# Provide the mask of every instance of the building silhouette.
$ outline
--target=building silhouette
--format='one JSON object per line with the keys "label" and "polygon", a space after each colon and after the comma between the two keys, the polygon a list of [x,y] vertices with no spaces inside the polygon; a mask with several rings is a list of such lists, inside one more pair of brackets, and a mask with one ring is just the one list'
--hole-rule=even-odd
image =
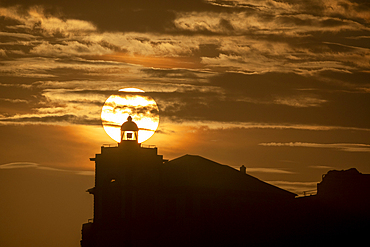
{"label": "building silhouette", "polygon": [[[142,145],[138,143],[138,128],[130,116],[121,128],[121,141],[118,146],[110,147],[102,146],[101,153],[90,159],[95,162],[95,187],[87,191],[94,196],[94,217],[92,222],[85,223],[82,228],[81,247],[140,246],[284,246],[302,245],[302,240],[311,244],[320,244],[330,239],[329,243],[335,243],[337,233],[349,230],[347,226],[351,225],[351,235],[358,234],[357,239],[361,239],[361,231],[368,228],[369,215],[366,211],[369,205],[369,177],[352,169],[346,172],[330,171],[318,185],[317,195],[300,198],[295,194],[264,182],[247,174],[244,165],[238,170],[196,155],[186,155],[170,161],[164,160],[162,155],[158,155],[156,147]],[[336,207],[339,202],[346,202],[347,207]],[[343,222],[337,222],[338,214],[345,214],[339,217]],[[338,187],[343,193],[338,194]]]}
{"label": "building silhouette", "polygon": [[296,238],[306,239],[306,245],[317,245],[321,246],[325,245],[338,246],[361,246],[368,241],[368,234],[370,230],[370,174],[363,174],[359,172],[354,168],[346,170],[332,170],[322,176],[322,181],[317,184],[317,195],[302,197],[296,199],[297,203],[295,207],[296,214],[300,221],[294,224],[302,224],[295,231]]}

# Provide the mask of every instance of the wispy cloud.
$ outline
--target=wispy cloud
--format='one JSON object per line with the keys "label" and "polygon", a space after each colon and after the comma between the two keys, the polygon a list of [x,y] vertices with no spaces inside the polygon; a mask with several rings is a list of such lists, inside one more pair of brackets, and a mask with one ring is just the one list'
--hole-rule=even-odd
{"label": "wispy cloud", "polygon": [[327,102],[327,100],[315,98],[313,97],[308,97],[302,96],[304,97],[293,97],[279,98],[275,99],[274,103],[279,104],[286,105],[296,107],[317,107],[326,102]]}
{"label": "wispy cloud", "polygon": [[345,143],[333,143],[329,144],[319,143],[308,143],[298,142],[280,143],[273,142],[269,143],[260,143],[259,145],[263,146],[272,147],[299,147],[320,148],[324,148],[337,149],[341,151],[354,152],[370,152],[370,146],[369,144],[365,144]]}
{"label": "wispy cloud", "polygon": [[287,14],[279,15],[274,8],[269,18],[256,14],[248,14],[245,12],[228,13],[224,12],[219,13],[209,12],[195,12],[181,13],[174,22],[175,25],[178,29],[202,33],[207,32],[212,33],[241,35],[241,34],[274,35],[281,35],[295,37],[301,37],[305,35],[312,35],[309,33],[317,31],[334,32],[349,30],[367,30],[368,28],[360,23],[349,19],[338,18],[333,16],[319,16],[311,14],[295,14],[291,13]]}
{"label": "wispy cloud", "polygon": [[43,166],[36,163],[28,162],[11,162],[13,163],[9,163],[0,165],[0,169],[14,169],[33,168],[43,170],[54,171],[61,172],[65,172],[72,173],[80,175],[89,175],[87,176],[95,175],[95,172],[93,171],[78,171],[62,169],[58,168],[50,167]]}
{"label": "wispy cloud", "polygon": [[29,34],[23,33],[19,33],[13,32],[15,33],[9,32],[0,32],[0,36],[7,36],[23,39],[28,40],[35,39],[36,37],[36,36]]}
{"label": "wispy cloud", "polygon": [[0,169],[11,169],[28,168],[35,168],[39,167],[39,165],[35,163],[25,162],[14,162],[12,163],[11,163],[0,165]]}
{"label": "wispy cloud", "polygon": [[319,169],[335,169],[335,167],[320,165],[316,165],[314,166],[309,166],[310,168]]}
{"label": "wispy cloud", "polygon": [[310,182],[290,181],[266,181],[269,183],[276,186],[287,190],[295,193],[299,195],[300,196],[314,194],[316,194],[317,184],[320,181]]}
{"label": "wispy cloud", "polygon": [[276,168],[249,168],[248,166],[247,171],[247,172],[260,173],[270,173],[287,174],[293,174],[296,173],[288,170]]}
{"label": "wispy cloud", "polygon": [[113,51],[107,48],[95,43],[89,44],[85,44],[80,42],[74,41],[67,41],[60,44],[50,44],[49,42],[43,41],[42,43],[36,46],[30,50],[30,53],[34,55],[41,56],[59,57],[62,56],[76,56],[97,55],[101,55],[113,53]]}
{"label": "wispy cloud", "polygon": [[276,14],[280,15],[284,14],[285,15],[292,14],[296,15],[303,12],[316,16],[339,16],[345,19],[362,19],[365,21],[369,21],[369,9],[365,7],[363,8],[359,8],[360,2],[356,1],[342,0],[333,0],[303,1],[287,1],[281,2],[270,0],[235,0],[229,1],[207,0],[208,3],[222,7],[234,9],[257,10],[264,13]]}
{"label": "wispy cloud", "polygon": [[35,6],[31,7],[26,11],[21,11],[20,6],[15,6],[11,7],[5,8],[0,8],[0,15],[10,19],[17,20],[19,25],[15,26],[20,29],[39,30],[39,35],[46,36],[51,36],[57,34],[66,36],[89,31],[95,31],[96,27],[91,23],[87,21],[80,20],[74,19],[70,19],[64,20],[55,16],[50,16],[45,15],[44,7],[39,6]]}

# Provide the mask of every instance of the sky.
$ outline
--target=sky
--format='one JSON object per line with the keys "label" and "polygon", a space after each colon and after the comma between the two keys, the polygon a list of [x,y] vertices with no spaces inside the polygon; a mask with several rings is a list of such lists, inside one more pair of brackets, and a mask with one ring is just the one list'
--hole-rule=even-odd
{"label": "sky", "polygon": [[[19,241],[27,246],[78,246],[79,233],[71,237],[92,214],[92,200],[85,190],[93,186],[94,163],[88,160],[100,151],[100,145],[114,142],[103,130],[100,116],[105,100],[120,89],[130,87],[142,89],[158,103],[160,121],[158,130],[145,144],[154,144],[166,160],[189,154],[200,155],[211,160],[237,168],[244,165],[250,175],[298,194],[314,189],[324,173],[334,169],[340,170],[354,167],[363,173],[370,173],[370,3],[366,0],[280,0],[238,0],[234,1],[202,0],[171,1],[157,0],[100,1],[40,0],[0,0],[0,174],[0,188],[5,196],[0,201],[1,216],[0,227],[7,230],[0,237],[0,246],[19,246]],[[66,222],[65,210],[73,211],[71,221],[75,227],[64,229],[52,239],[60,244],[40,241],[42,234],[36,235],[27,226],[35,219],[42,229],[49,230],[53,220]],[[32,216],[20,230],[21,215],[31,215],[34,208],[40,208],[40,217]],[[25,197],[26,192],[34,193],[34,197]],[[51,217],[43,217],[47,212]]]}

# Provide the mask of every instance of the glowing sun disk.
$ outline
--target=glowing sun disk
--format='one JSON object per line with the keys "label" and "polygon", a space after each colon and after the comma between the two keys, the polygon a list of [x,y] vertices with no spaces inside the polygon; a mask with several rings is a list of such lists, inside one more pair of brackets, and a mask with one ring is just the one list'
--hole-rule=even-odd
{"label": "glowing sun disk", "polygon": [[131,116],[133,120],[139,127],[138,140],[139,144],[150,138],[158,127],[159,123],[159,117],[158,113],[159,111],[155,101],[150,97],[144,94],[143,90],[132,88],[120,89],[118,94],[111,95],[106,101],[102,109],[101,117],[104,129],[109,136],[117,142],[121,142],[121,135],[120,126],[126,121],[128,116]]}

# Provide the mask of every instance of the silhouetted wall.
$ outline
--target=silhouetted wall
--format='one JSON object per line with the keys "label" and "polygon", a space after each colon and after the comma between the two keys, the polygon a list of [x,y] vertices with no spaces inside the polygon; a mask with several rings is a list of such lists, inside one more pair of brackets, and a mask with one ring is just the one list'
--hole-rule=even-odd
{"label": "silhouetted wall", "polygon": [[81,247],[104,246],[246,246],[292,246],[352,243],[364,240],[364,231],[368,229],[369,214],[365,208],[369,206],[369,176],[352,169],[347,171],[330,171],[318,185],[318,195],[295,199],[295,194],[266,183],[245,173],[198,156],[186,155],[168,162],[158,155],[156,148],[144,148],[133,142],[123,142],[117,147],[102,148],[101,153],[91,160],[95,161],[96,167],[95,187],[88,191],[94,195],[94,222],[83,224]]}

